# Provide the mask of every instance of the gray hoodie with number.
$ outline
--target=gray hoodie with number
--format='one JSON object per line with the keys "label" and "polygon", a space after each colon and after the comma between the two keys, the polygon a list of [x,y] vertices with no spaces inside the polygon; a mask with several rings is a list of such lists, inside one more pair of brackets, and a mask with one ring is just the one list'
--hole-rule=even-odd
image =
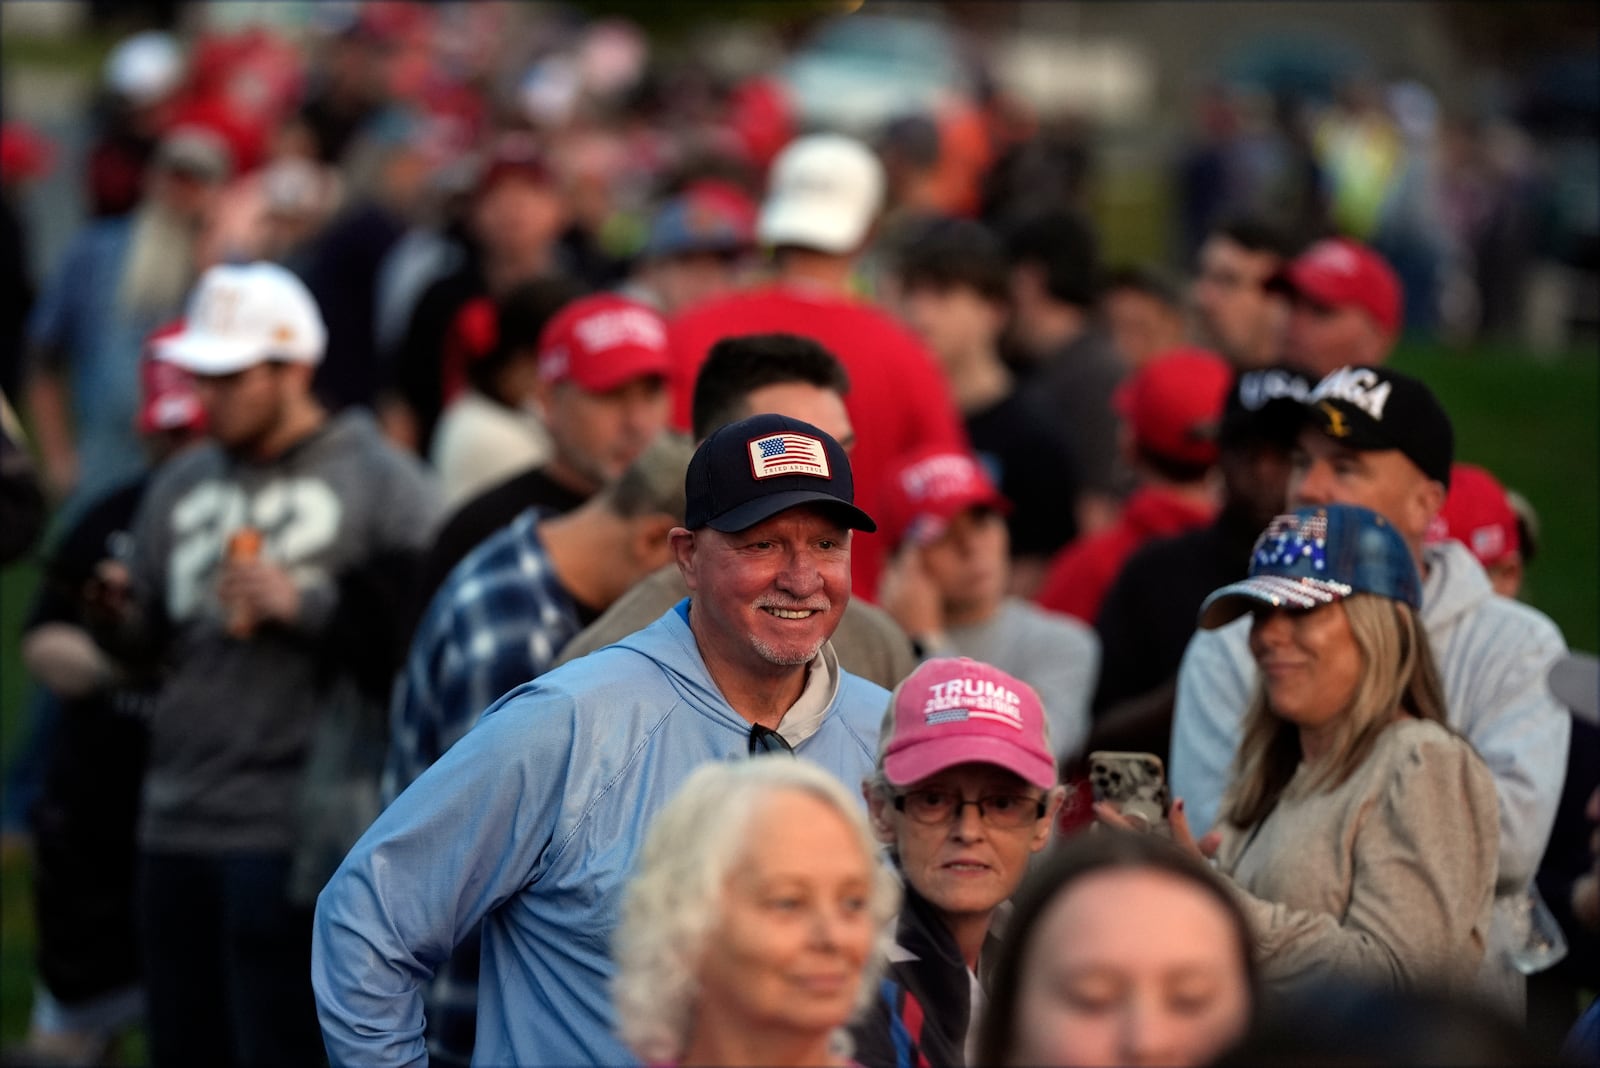
{"label": "gray hoodie with number", "polygon": [[[254,463],[231,456],[213,443],[182,455],[156,474],[136,519],[131,570],[147,648],[157,656],[164,678],[152,712],[149,758],[139,833],[146,850],[195,853],[289,850],[296,840],[295,804],[312,732],[342,661],[364,653],[334,639],[347,633],[340,600],[348,577],[393,559],[399,567],[425,545],[439,512],[438,493],[422,464],[389,445],[366,413],[347,411],[270,462]],[[244,526],[262,532],[261,559],[287,569],[301,591],[299,614],[293,625],[263,624],[245,639],[230,635],[215,588],[230,537]]]}

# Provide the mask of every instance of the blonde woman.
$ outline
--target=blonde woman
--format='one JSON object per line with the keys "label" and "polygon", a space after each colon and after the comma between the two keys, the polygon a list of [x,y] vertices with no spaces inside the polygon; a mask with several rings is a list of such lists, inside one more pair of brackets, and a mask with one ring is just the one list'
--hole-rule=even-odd
{"label": "blonde woman", "polygon": [[807,762],[775,756],[704,766],[693,773],[651,826],[627,893],[614,947],[618,968],[614,989],[621,1039],[648,1065],[845,1065],[850,1051],[843,1027],[873,991],[899,895],[893,874],[876,860],[877,847],[858,800],[827,772]]}
{"label": "blonde woman", "polygon": [[[1262,680],[1248,712],[1218,830],[1204,844],[1237,887],[1254,931],[1265,993],[1270,996],[1335,976],[1400,989],[1468,986],[1484,954],[1497,871],[1498,823],[1494,780],[1470,744],[1448,727],[1437,669],[1417,614],[1421,585],[1410,551],[1389,522],[1363,507],[1331,505],[1303,508],[1275,519],[1257,542],[1248,578],[1214,592],[1203,605],[1201,626],[1212,628],[1251,612],[1250,647]],[[1174,838],[1194,849],[1180,801],[1173,803]]]}

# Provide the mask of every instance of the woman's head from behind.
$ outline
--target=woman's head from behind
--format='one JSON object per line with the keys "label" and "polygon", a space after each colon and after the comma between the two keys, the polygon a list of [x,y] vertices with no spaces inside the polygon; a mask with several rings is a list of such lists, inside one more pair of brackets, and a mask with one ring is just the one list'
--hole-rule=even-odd
{"label": "woman's head from behind", "polygon": [[1248,923],[1225,886],[1203,863],[1188,856],[1167,840],[1131,832],[1103,830],[1080,835],[1062,847],[1025,881],[1008,927],[1004,951],[996,965],[988,1011],[981,1017],[977,1063],[988,1065],[1187,1065],[1208,1063],[1243,1035],[1251,1013],[1255,977]]}
{"label": "woman's head from behind", "polygon": [[880,736],[878,767],[865,789],[875,832],[893,851],[907,883],[951,920],[971,918],[978,927],[976,943],[980,944],[991,912],[1013,894],[1025,874],[1029,858],[1047,844],[1061,796],[1044,710],[1036,693],[1024,683],[989,665],[963,657],[926,661],[896,688]]}
{"label": "woman's head from behind", "polygon": [[732,1050],[747,1036],[760,1035],[769,1048],[807,1049],[834,1036],[868,993],[886,925],[899,903],[894,877],[876,859],[874,842],[857,801],[829,773],[805,761],[774,757],[700,767],[655,818],[638,860],[615,943],[618,966],[615,993],[622,1037],[647,1064],[682,1060],[695,1042]]}
{"label": "woman's head from behind", "polygon": [[1394,527],[1377,514],[1353,505],[1306,507],[1275,519],[1257,542],[1248,578],[1212,593],[1202,609],[1202,626],[1214,628],[1248,612],[1252,617],[1249,643],[1262,683],[1245,719],[1234,797],[1226,814],[1237,825],[1253,824],[1269,809],[1303,757],[1317,761],[1319,784],[1340,782],[1364,760],[1378,736],[1400,711],[1422,718],[1444,721],[1443,691],[1419,617],[1420,579],[1410,550]]}

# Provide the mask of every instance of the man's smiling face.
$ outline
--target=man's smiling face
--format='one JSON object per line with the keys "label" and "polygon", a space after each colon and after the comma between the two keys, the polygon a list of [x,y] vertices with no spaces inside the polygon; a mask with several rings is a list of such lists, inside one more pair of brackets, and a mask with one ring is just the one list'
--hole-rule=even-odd
{"label": "man's smiling face", "polygon": [[693,597],[692,625],[707,661],[740,666],[744,671],[768,672],[809,663],[837,626],[850,594],[850,530],[824,506],[798,506],[739,532],[725,533],[706,527],[694,532],[692,545],[679,558]]}

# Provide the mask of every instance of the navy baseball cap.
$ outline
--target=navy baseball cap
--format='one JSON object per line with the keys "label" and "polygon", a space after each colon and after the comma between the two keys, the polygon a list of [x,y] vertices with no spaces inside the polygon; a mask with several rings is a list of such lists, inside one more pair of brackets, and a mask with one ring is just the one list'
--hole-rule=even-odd
{"label": "navy baseball cap", "polygon": [[790,508],[811,503],[829,505],[851,529],[876,531],[876,523],[854,504],[853,477],[846,452],[831,436],[807,422],[776,414],[760,414],[719,428],[701,443],[689,463],[686,478],[686,528],[694,531],[706,526],[728,533],[744,530]]}
{"label": "navy baseball cap", "polygon": [[1213,591],[1201,605],[1200,626],[1206,629],[1220,627],[1262,604],[1298,611],[1313,609],[1359,593],[1370,593],[1420,608],[1421,581],[1411,550],[1392,524],[1371,510],[1351,505],[1306,506],[1275,518],[1255,543],[1248,578]]}

